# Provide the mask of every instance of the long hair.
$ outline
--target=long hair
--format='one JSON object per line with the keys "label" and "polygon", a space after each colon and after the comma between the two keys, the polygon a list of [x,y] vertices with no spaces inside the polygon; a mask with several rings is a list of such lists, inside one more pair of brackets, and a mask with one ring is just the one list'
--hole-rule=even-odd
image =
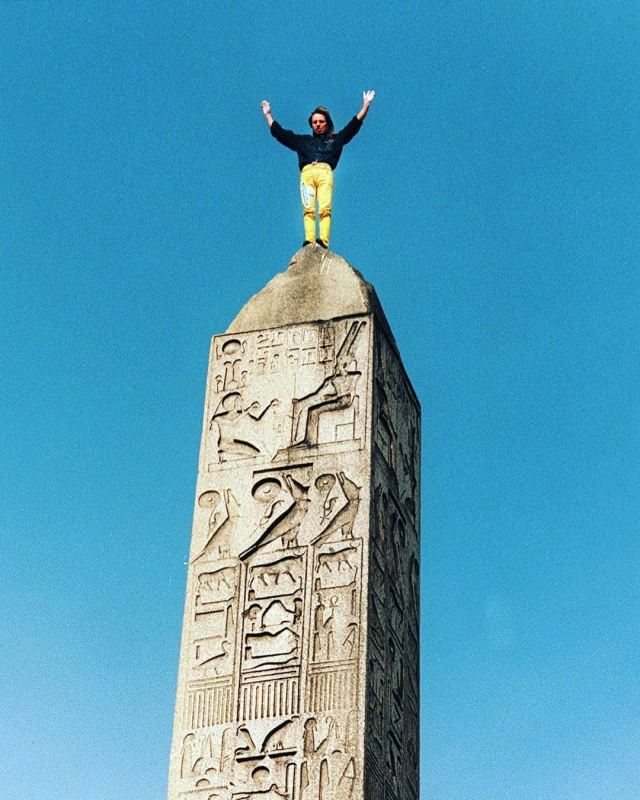
{"label": "long hair", "polygon": [[308,120],[309,126],[312,127],[312,119],[315,114],[320,114],[325,117],[327,124],[327,128],[326,133],[330,138],[334,132],[334,125],[330,114],[327,108],[318,106],[311,114]]}

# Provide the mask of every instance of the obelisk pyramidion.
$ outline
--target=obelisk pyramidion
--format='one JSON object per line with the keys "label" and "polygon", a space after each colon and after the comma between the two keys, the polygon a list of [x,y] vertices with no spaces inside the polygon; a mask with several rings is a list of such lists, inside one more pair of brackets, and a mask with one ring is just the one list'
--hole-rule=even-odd
{"label": "obelisk pyramidion", "polygon": [[247,303],[226,332],[212,339],[188,575],[169,781],[169,800],[418,800],[419,528],[420,410],[375,291],[345,260],[312,244],[297,252],[288,267]]}

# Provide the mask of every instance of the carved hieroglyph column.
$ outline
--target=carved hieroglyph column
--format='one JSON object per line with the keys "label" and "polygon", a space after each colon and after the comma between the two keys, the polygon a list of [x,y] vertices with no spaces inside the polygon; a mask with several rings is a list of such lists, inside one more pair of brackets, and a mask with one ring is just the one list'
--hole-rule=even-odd
{"label": "carved hieroglyph column", "polygon": [[188,578],[169,781],[169,800],[418,800],[419,520],[420,410],[374,290],[341,257],[310,245],[296,254],[286,272],[277,276],[245,306],[226,333],[212,340]]}

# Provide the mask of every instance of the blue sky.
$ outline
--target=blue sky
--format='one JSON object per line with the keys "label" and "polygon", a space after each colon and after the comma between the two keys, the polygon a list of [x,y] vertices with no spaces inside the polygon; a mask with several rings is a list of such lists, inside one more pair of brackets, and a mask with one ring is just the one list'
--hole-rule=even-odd
{"label": "blue sky", "polygon": [[340,126],[359,109],[362,89],[378,91],[362,131],[347,148],[336,173],[332,247],[376,286],[423,408],[422,797],[429,800],[633,800],[640,796],[640,633],[638,345],[640,6],[630,0],[459,0],[387,3],[291,3],[99,2],[0,2],[0,537],[0,782],[5,798],[148,800],[164,797],[209,339],[225,329],[245,301],[286,265],[303,240],[295,156],[270,138],[258,104],[266,97],[282,125],[302,131],[314,106],[326,104]]}

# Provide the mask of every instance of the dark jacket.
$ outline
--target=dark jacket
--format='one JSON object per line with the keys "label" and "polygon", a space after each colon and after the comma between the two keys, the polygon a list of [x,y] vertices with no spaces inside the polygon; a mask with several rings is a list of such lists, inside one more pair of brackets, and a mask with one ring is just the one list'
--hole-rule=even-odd
{"label": "dark jacket", "polygon": [[328,163],[334,170],[341,156],[343,147],[357,134],[362,126],[362,122],[355,115],[344,128],[330,137],[326,134],[296,134],[289,130],[284,129],[275,119],[270,128],[271,133],[281,144],[298,153],[300,171],[307,165],[315,162]]}

